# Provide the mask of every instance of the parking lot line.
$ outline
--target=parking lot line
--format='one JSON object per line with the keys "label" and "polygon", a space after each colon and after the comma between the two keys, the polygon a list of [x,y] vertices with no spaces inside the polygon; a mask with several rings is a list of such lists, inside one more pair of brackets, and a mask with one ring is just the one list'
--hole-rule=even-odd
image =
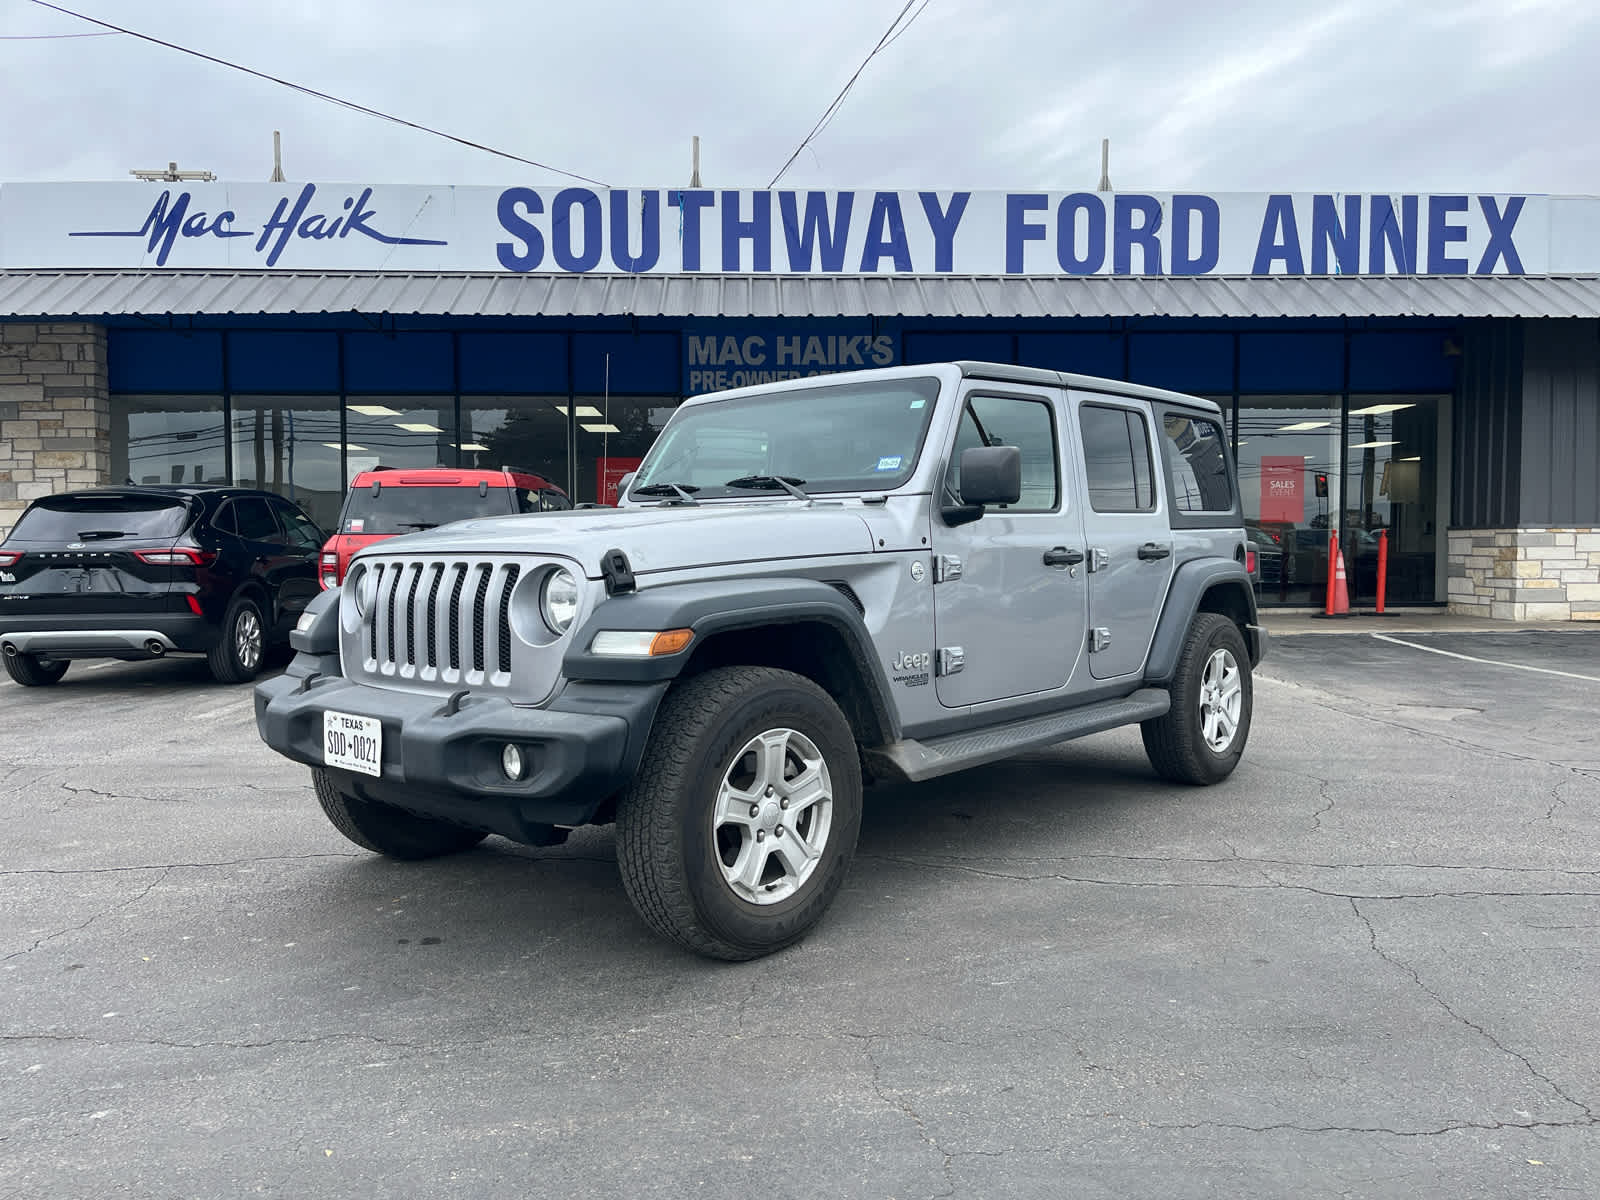
{"label": "parking lot line", "polygon": [[1486,665],[1491,665],[1599,683],[1600,677],[1498,660],[1493,660],[1435,648],[1379,633],[1371,633],[1373,638],[1409,648]]}

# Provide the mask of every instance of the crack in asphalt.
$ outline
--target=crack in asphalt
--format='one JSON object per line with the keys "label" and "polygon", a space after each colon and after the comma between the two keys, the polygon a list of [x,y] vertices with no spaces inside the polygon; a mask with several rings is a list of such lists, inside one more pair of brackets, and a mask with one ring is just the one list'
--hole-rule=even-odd
{"label": "crack in asphalt", "polygon": [[[1076,854],[1056,856],[1034,856],[1006,855],[1007,861],[1019,863],[1117,862],[1166,866],[1181,864],[1205,866],[1226,865],[1257,866],[1330,870],[1383,870],[1466,871],[1513,874],[1569,875],[1581,877],[1600,876],[1600,869],[1507,866],[1494,864],[1451,864],[1408,861],[1334,862],[1242,856],[1233,851],[1228,857],[1170,856],[1108,854]],[[966,861],[955,856],[930,857],[892,856],[863,852],[856,857],[908,862],[920,866],[936,866],[942,862],[958,863]]]}
{"label": "crack in asphalt", "polygon": [[1319,832],[1321,828],[1321,817],[1333,809],[1335,801],[1332,791],[1331,781],[1324,779],[1319,779],[1319,800],[1325,801],[1322,807],[1312,813],[1312,832]]}
{"label": "crack in asphalt", "polygon": [[188,1042],[159,1038],[104,1038],[81,1034],[24,1034],[0,1034],[0,1043],[79,1043],[101,1048],[138,1046],[156,1046],[175,1049],[255,1049],[285,1046],[309,1046],[341,1041],[364,1041],[387,1047],[423,1051],[430,1048],[421,1044],[358,1033],[339,1033],[308,1037],[282,1037],[257,1040],[227,1040]]}
{"label": "crack in asphalt", "polygon": [[24,950],[15,951],[0,957],[1,963],[33,952],[46,943],[82,930],[101,919],[141,901],[169,876],[174,867],[161,868],[145,868],[149,870],[158,870],[160,874],[136,895],[95,913],[79,924],[40,937]]}
{"label": "crack in asphalt", "polygon": [[75,876],[124,873],[157,870],[164,871],[219,868],[269,862],[306,861],[320,859],[339,859],[366,858],[372,856],[354,852],[323,852],[299,855],[273,855],[204,862],[185,862],[166,864],[151,864],[117,867],[12,869],[0,870],[0,877],[19,876]]}
{"label": "crack in asphalt", "polygon": [[1160,1123],[1144,1122],[1145,1127],[1167,1131],[1190,1131],[1204,1129],[1218,1129],[1254,1133],[1288,1132],[1310,1134],[1376,1134],[1402,1138],[1429,1138],[1467,1130],[1492,1131],[1587,1128],[1600,1123],[1593,1115],[1580,1119],[1558,1122],[1450,1122],[1436,1128],[1412,1130],[1396,1129],[1383,1126],[1313,1126],[1283,1123],[1258,1126],[1229,1122]]}
{"label": "crack in asphalt", "polygon": [[875,1096],[887,1107],[912,1121],[921,1141],[941,1158],[941,1170],[947,1190],[932,1195],[937,1198],[955,1196],[956,1190],[953,1169],[954,1154],[945,1150],[929,1131],[923,1118],[911,1104],[895,1098],[885,1091],[882,1079],[882,1068],[874,1053],[874,1043],[888,1035],[881,1034],[862,1034],[845,1031],[844,1036],[862,1042],[863,1054],[871,1071],[870,1085]]}
{"label": "crack in asphalt", "polygon": [[[1583,1114],[1583,1119],[1559,1123],[1539,1122],[1521,1126],[1530,1128],[1548,1126],[1565,1127],[1592,1125],[1597,1123],[1596,1115],[1589,1105],[1573,1097],[1561,1085],[1539,1070],[1526,1055],[1505,1045],[1484,1027],[1456,1010],[1446,999],[1422,981],[1417,970],[1384,950],[1379,944],[1374,924],[1361,909],[1358,899],[1352,897],[1349,901],[1353,912],[1368,934],[1370,947],[1381,959],[1409,977],[1417,987],[1454,1020],[1476,1033],[1501,1053],[1518,1061],[1530,1075],[1541,1082],[1563,1101]],[[1506,1124],[1498,1123],[1478,1128],[1504,1128]]]}

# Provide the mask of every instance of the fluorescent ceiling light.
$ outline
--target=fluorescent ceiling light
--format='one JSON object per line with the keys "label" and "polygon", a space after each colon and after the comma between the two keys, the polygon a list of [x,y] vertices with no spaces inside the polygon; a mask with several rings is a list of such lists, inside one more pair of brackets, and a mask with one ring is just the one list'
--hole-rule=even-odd
{"label": "fluorescent ceiling light", "polygon": [[1243,445],[1249,444],[1248,440],[1244,440],[1233,443],[1234,447],[1236,448]]}
{"label": "fluorescent ceiling light", "polygon": [[[578,405],[574,411],[579,418],[598,418],[604,416],[601,410],[591,405]],[[569,406],[557,404],[552,406],[564,415],[568,414]]]}
{"label": "fluorescent ceiling light", "polygon": [[461,445],[459,448],[465,451],[488,451],[488,446],[477,443],[467,443]]}
{"label": "fluorescent ceiling light", "polygon": [[1409,462],[1419,462],[1422,456],[1413,456],[1402,458],[1396,461]]}
{"label": "fluorescent ceiling light", "polygon": [[[354,451],[365,451],[367,448],[361,445],[350,443],[345,443],[342,447]],[[341,443],[327,442],[323,442],[322,445],[329,448],[337,450],[341,449]]]}
{"label": "fluorescent ceiling light", "polygon": [[383,405],[361,404],[353,404],[348,406],[350,410],[368,416],[389,416],[400,415],[399,411]]}
{"label": "fluorescent ceiling light", "polygon": [[423,422],[406,422],[402,423],[395,423],[397,427],[412,432],[439,433],[443,430],[435,425]]}
{"label": "fluorescent ceiling light", "polygon": [[1386,414],[1416,406],[1415,403],[1380,403],[1357,409],[1351,409],[1351,415],[1367,415]]}
{"label": "fluorescent ceiling light", "polygon": [[1279,427],[1280,431],[1307,431],[1331,426],[1332,421],[1306,421]]}
{"label": "fluorescent ceiling light", "polygon": [[1380,448],[1398,444],[1398,440],[1380,440],[1353,444],[1349,448],[1356,449]]}
{"label": "fluorescent ceiling light", "polygon": [[619,428],[613,424],[593,423],[580,423],[580,428],[589,433],[599,433],[604,434],[617,433],[621,432]]}

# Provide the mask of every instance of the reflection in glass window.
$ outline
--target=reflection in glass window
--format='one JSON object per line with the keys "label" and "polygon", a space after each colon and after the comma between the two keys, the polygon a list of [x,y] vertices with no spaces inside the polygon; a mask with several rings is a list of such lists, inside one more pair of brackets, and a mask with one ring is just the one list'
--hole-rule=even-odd
{"label": "reflection in glass window", "polygon": [[234,478],[239,485],[271,490],[301,505],[318,523],[331,528],[337,516],[346,485],[340,469],[338,398],[331,396],[264,397],[234,395],[232,402],[231,430]]}
{"label": "reflection in glass window", "polygon": [[[615,489],[621,477],[637,468],[674,412],[678,401],[665,396],[580,396],[573,400],[577,451],[575,477],[577,502],[616,503]],[[567,402],[561,399],[559,403],[564,410]]]}
{"label": "reflection in glass window", "polygon": [[566,397],[524,396],[483,396],[462,398],[464,434],[460,465],[491,469],[513,466],[535,474],[564,490],[568,487],[568,471]]}
{"label": "reflection in glass window", "polygon": [[1080,410],[1080,424],[1084,446],[1086,480],[1092,507],[1098,512],[1142,512],[1154,509],[1153,477],[1147,428],[1142,414],[1136,411],[1099,405],[1083,405]]}
{"label": "reflection in glass window", "polygon": [[1179,412],[1169,411],[1163,415],[1162,426],[1170,450],[1172,505],[1177,512],[1226,512],[1233,508],[1233,497],[1228,478],[1226,445],[1220,425],[1214,421]]}
{"label": "reflection in glass window", "polygon": [[986,446],[1016,446],[1022,451],[1022,487],[1018,505],[1003,507],[1012,512],[1051,511],[1056,507],[1059,485],[1058,455],[1050,409],[1045,402],[979,395],[970,398],[962,417],[947,474],[947,483],[952,494],[960,497],[960,456],[965,449]]}
{"label": "reflection in glass window", "polygon": [[352,478],[357,472],[378,466],[409,467],[457,466],[455,399],[449,396],[413,397],[355,397],[346,402],[347,474]]}
{"label": "reflection in glass window", "polygon": [[111,396],[112,482],[163,485],[227,482],[222,398],[214,395],[144,396]]}

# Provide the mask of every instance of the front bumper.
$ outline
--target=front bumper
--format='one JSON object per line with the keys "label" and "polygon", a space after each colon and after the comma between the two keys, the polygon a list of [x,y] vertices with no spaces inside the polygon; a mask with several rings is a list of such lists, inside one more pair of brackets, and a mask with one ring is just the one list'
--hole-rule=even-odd
{"label": "front bumper", "polygon": [[144,614],[74,618],[56,614],[32,615],[0,615],[0,650],[55,659],[105,657],[132,660],[153,658],[168,653],[204,653],[217,644],[219,629],[203,617],[186,614]]}
{"label": "front bumper", "polygon": [[[545,839],[550,827],[584,825],[629,780],[665,685],[569,685],[550,706],[537,709],[517,706],[502,697],[467,694],[455,705],[444,697],[361,685],[334,674],[316,674],[310,655],[300,655],[288,674],[259,683],[254,691],[257,726],[263,741],[281,754],[312,767],[323,767],[323,713],[328,710],[378,719],[382,725],[381,778],[335,770],[340,788],[417,813],[536,844]],[[526,765],[522,779],[508,780],[500,767],[502,750],[509,741],[521,748]]]}

